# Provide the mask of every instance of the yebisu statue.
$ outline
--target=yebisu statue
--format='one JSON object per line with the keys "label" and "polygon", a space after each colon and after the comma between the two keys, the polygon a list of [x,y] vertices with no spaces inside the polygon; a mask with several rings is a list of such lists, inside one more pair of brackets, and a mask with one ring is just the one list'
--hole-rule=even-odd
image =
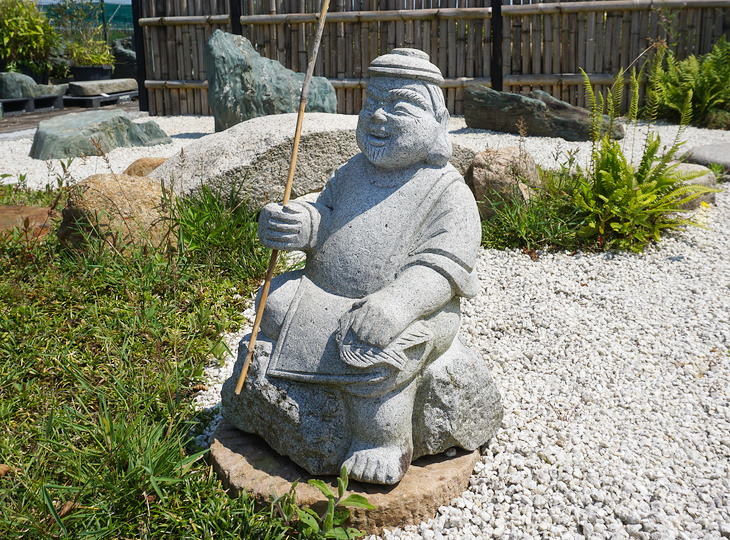
{"label": "yebisu statue", "polygon": [[482,227],[473,194],[450,163],[449,116],[440,87],[444,78],[425,53],[412,49],[395,49],[371,62],[365,102],[359,116],[356,138],[361,151],[336,171],[314,203],[294,201],[284,207],[275,203],[264,206],[259,218],[259,238],[264,245],[281,250],[302,250],[306,255],[305,268],[274,277],[261,323],[261,333],[248,378],[240,396],[232,392],[246,351],[243,346],[235,372],[223,389],[223,417],[241,430],[259,434],[274,448],[313,474],[337,474],[344,464],[351,479],[390,485],[400,481],[413,459],[457,446],[472,450],[486,442],[498,428],[502,415],[501,399],[481,355],[465,346],[458,334],[461,297],[473,297],[480,290],[475,268]]}

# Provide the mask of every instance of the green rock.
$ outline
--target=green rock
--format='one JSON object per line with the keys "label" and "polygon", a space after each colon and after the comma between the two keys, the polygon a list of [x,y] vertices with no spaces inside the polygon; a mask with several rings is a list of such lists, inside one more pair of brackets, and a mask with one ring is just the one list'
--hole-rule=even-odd
{"label": "green rock", "polygon": [[[483,85],[475,85],[464,88],[464,117],[468,127],[516,134],[520,132],[519,123],[528,136],[553,137],[561,137],[567,141],[591,141],[591,116],[589,111],[583,108],[574,106],[559,100],[542,91],[537,90],[524,95],[507,92],[500,92]],[[624,136],[624,127],[617,122],[611,123],[607,115],[603,115],[602,128],[604,132],[611,126],[611,138],[621,140]]]}
{"label": "green rock", "polygon": [[140,124],[134,123],[126,112],[115,110],[110,111],[100,110],[64,115],[41,121],[35,135],[30,154],[32,158],[45,160],[98,155],[98,150],[93,141],[96,141],[103,152],[108,152],[118,147],[147,146],[170,143],[171,139],[152,121]]}
{"label": "green rock", "polygon": [[0,75],[0,99],[12,99],[37,97],[41,95],[37,85],[31,77],[18,73],[2,72]]}
{"label": "green rock", "polygon": [[[297,112],[304,75],[289,70],[276,61],[261,57],[247,39],[217,30],[205,45],[204,62],[208,79],[208,102],[215,118],[215,131],[222,131],[245,120],[261,116]],[[325,77],[314,77],[311,83],[306,112],[316,112],[335,113],[337,106],[335,90]]]}

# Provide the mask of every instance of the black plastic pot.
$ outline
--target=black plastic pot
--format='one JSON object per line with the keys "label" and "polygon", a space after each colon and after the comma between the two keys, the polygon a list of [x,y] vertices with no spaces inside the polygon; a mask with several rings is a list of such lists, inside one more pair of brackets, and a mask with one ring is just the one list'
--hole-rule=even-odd
{"label": "black plastic pot", "polygon": [[111,78],[112,66],[110,65],[103,65],[99,66],[76,66],[70,67],[75,81],[109,80]]}

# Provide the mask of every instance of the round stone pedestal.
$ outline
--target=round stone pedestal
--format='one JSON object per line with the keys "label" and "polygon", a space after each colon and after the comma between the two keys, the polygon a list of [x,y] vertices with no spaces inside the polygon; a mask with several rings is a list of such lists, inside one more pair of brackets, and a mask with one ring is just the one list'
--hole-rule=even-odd
{"label": "round stone pedestal", "polygon": [[[443,505],[449,505],[452,499],[467,489],[470,476],[479,457],[478,450],[471,452],[458,449],[455,457],[449,459],[443,455],[422,457],[413,463],[400,483],[394,486],[385,486],[351,481],[348,487],[348,493],[357,493],[366,497],[377,509],[371,510],[352,508],[349,525],[369,533],[379,533],[384,528],[402,527],[409,524],[416,524],[435,516],[438,508]],[[296,490],[296,502],[301,506],[311,507],[320,513],[326,508],[326,499],[316,488],[306,483],[312,476],[289,459],[278,455],[258,436],[246,434],[222,420],[214,434],[210,454],[213,466],[224,486],[232,496],[240,496],[244,491],[264,503],[289,491],[293,482],[299,480]],[[337,488],[336,477],[321,477],[336,494]]]}

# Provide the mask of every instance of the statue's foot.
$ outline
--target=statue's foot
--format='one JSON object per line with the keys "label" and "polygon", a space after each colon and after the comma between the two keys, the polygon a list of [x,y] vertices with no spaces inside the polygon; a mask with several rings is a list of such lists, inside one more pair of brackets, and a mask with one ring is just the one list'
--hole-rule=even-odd
{"label": "statue's foot", "polygon": [[398,445],[384,446],[375,448],[355,440],[348,451],[348,456],[343,464],[347,470],[349,478],[365,482],[390,485],[398,483],[402,478],[409,467],[413,451]]}

